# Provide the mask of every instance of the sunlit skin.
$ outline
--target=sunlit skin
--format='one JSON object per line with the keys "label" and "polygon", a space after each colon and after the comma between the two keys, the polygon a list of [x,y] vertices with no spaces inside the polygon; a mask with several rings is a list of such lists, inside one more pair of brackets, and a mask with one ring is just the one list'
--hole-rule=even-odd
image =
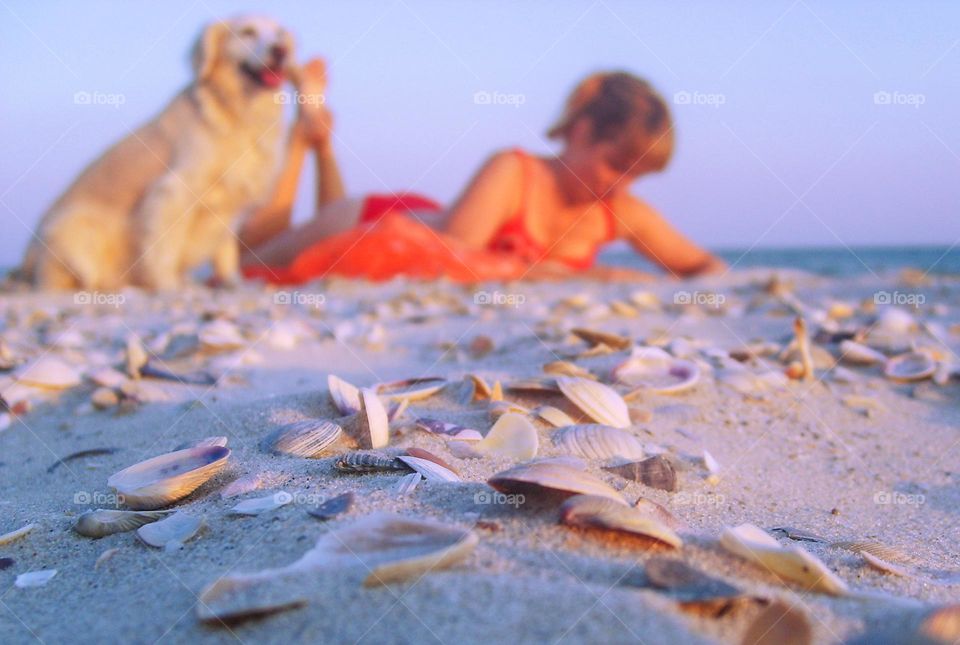
{"label": "sunlit skin", "polygon": [[[536,157],[525,187],[522,161],[509,151],[493,155],[470,181],[458,199],[442,217],[422,218],[440,231],[473,249],[485,249],[500,227],[520,210],[524,198],[525,223],[531,235],[547,249],[547,260],[532,266],[526,278],[559,278],[575,273],[558,258],[580,258],[590,254],[597,243],[607,239],[607,222],[602,201],[606,200],[613,211],[617,238],[626,240],[639,252],[677,278],[724,271],[724,263],[682,235],[652,207],[628,191],[642,174],[630,168],[615,169],[608,160],[614,157],[612,143],[595,141],[590,120],[584,116],[573,124],[557,157]],[[324,103],[302,103],[288,139],[284,164],[271,200],[250,218],[240,237],[247,248],[244,263],[260,262],[273,266],[285,266],[312,243],[355,226],[359,218],[362,199],[346,199],[332,144],[334,122]],[[314,218],[299,227],[290,228],[290,216],[304,158],[309,151],[316,157],[318,191]],[[300,94],[321,93],[325,90],[325,66],[316,59],[305,66],[301,75]],[[594,267],[578,276],[625,280],[650,278],[645,273],[624,269]]]}

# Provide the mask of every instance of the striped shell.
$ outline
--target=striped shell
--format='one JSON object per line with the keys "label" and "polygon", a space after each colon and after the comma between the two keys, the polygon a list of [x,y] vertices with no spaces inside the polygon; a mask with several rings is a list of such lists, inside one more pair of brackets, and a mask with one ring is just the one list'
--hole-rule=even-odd
{"label": "striped shell", "polygon": [[603,460],[613,458],[620,458],[632,461],[644,459],[643,443],[633,435],[623,430],[608,426],[596,424],[583,424],[570,426],[558,429],[552,434],[552,440],[555,446],[569,454],[591,459]]}
{"label": "striped shell", "polygon": [[277,431],[270,442],[270,449],[274,452],[293,456],[313,459],[322,456],[340,437],[343,429],[337,424],[327,420],[317,419],[309,419],[294,422],[284,426]]}
{"label": "striped shell", "polygon": [[73,528],[79,534],[87,537],[98,538],[117,533],[135,530],[145,525],[162,519],[168,515],[170,511],[130,511],[97,509],[83,513],[77,520]]}
{"label": "striped shell", "polygon": [[580,377],[557,377],[558,386],[564,395],[581,410],[592,419],[598,423],[619,428],[625,428],[631,425],[627,404],[617,392],[608,386],[601,383]]}
{"label": "striped shell", "polygon": [[341,456],[335,463],[335,467],[338,471],[352,473],[364,473],[382,471],[409,471],[410,467],[394,457],[390,457],[378,453],[360,452],[354,452]]}

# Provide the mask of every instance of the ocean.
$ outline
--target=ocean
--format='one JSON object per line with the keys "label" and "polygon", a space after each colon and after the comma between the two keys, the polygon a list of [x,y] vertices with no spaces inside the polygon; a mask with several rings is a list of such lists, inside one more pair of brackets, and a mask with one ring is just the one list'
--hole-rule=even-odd
{"label": "ocean", "polygon": [[[873,273],[879,275],[894,273],[907,268],[914,268],[935,275],[960,275],[960,245],[953,247],[945,246],[833,247],[722,249],[714,251],[734,268],[779,267],[796,269],[827,276],[849,276]],[[654,266],[631,249],[621,244],[612,244],[600,254],[599,261],[604,264],[655,271]]]}

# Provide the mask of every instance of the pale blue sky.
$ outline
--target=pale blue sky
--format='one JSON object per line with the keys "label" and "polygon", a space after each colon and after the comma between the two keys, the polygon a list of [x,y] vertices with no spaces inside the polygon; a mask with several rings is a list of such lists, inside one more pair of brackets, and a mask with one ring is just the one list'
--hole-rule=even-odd
{"label": "pale blue sky", "polygon": [[[495,149],[518,145],[537,152],[550,149],[542,136],[574,82],[593,70],[621,67],[647,77],[672,101],[677,92],[691,92],[691,104],[673,104],[678,137],[676,159],[665,173],[641,180],[634,188],[694,238],[709,246],[952,243],[960,238],[960,128],[960,2],[758,2],[484,1],[467,2],[408,0],[265,3],[171,0],[165,2],[0,0],[0,69],[5,85],[0,122],[4,152],[0,172],[0,267],[17,262],[34,223],[74,176],[108,145],[154,114],[190,79],[186,52],[203,24],[216,17],[251,12],[273,14],[298,36],[299,55],[322,55],[332,63],[329,102],[337,116],[340,155],[349,191],[417,190],[448,202],[480,162]],[[75,91],[121,94],[126,102],[120,107],[73,104]],[[524,95],[523,105],[477,105],[472,98],[477,90]],[[298,215],[309,212],[310,187],[304,186]],[[891,92],[891,105],[874,102],[877,92]],[[709,94],[720,105],[695,104]]]}

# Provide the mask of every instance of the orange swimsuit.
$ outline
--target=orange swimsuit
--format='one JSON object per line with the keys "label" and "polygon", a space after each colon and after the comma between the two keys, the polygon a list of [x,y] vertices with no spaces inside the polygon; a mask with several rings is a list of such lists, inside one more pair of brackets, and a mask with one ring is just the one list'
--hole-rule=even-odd
{"label": "orange swimsuit", "polygon": [[[529,233],[525,221],[533,158],[522,151],[515,150],[523,165],[523,194],[519,212],[502,225],[484,250],[469,249],[460,242],[428,226],[424,221],[442,212],[442,207],[433,200],[413,193],[394,195],[372,194],[365,199],[357,226],[350,230],[318,241],[304,250],[286,267],[247,266],[243,270],[245,276],[282,284],[298,284],[332,275],[380,281],[401,275],[421,279],[447,278],[462,283],[516,279],[525,275],[531,265],[547,259],[549,250]],[[556,258],[575,270],[584,270],[592,266],[600,246],[615,237],[614,216],[609,204],[603,202],[608,229],[605,239],[584,258]]]}

